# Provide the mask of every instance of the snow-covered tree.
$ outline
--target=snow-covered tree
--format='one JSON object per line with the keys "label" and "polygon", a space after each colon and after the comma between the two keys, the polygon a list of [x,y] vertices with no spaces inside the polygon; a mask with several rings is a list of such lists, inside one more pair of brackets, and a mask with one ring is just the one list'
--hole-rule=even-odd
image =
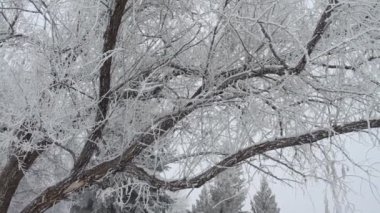
{"label": "snow-covered tree", "polygon": [[214,183],[208,187],[207,186],[202,189],[201,193],[192,210],[193,213],[203,212],[204,213],[217,213],[242,212],[242,209],[246,195],[246,191],[244,188],[244,181],[241,176],[242,174],[241,169],[229,169],[216,177]]}
{"label": "snow-covered tree", "polygon": [[259,191],[255,194],[252,201],[251,202],[251,209],[253,213],[278,213],[281,211],[280,210],[277,206],[276,199],[275,201],[275,196],[272,192],[270,188],[266,179],[262,178],[260,187]]}
{"label": "snow-covered tree", "polygon": [[[43,212],[53,207],[66,205],[89,189],[96,189],[96,194],[119,194],[120,187],[141,189],[137,194],[144,200],[149,200],[151,188],[163,191],[176,191],[204,186],[228,168],[244,164],[259,172],[273,175],[281,179],[304,183],[306,178],[316,177],[320,180],[334,180],[334,186],[343,187],[340,171],[328,172],[321,165],[336,161],[335,168],[360,167],[360,162],[353,162],[346,150],[353,138],[366,135],[377,141],[380,124],[380,42],[380,4],[375,0],[276,0],[7,0],[0,3],[0,212]],[[343,197],[343,190],[335,190],[337,197]],[[174,171],[158,170],[169,165]],[[371,171],[364,169],[369,180]],[[377,142],[370,145],[380,146]]]}
{"label": "snow-covered tree", "polygon": [[208,186],[207,185],[202,188],[202,189],[198,199],[197,199],[195,204],[193,204],[191,213],[200,212],[198,213],[214,212],[213,208],[215,204],[211,198],[210,190]]}

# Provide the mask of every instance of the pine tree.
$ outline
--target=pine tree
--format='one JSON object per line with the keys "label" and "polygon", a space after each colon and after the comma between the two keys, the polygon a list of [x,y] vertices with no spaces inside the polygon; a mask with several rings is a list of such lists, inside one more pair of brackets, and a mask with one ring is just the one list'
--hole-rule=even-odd
{"label": "pine tree", "polygon": [[279,213],[281,209],[277,208],[277,204],[275,200],[275,196],[273,195],[271,190],[269,187],[267,180],[264,178],[262,178],[261,183],[260,189],[256,194],[251,202],[251,208],[253,213]]}
{"label": "pine tree", "polygon": [[216,177],[214,184],[208,187],[206,185],[202,190],[200,196],[195,205],[193,205],[192,212],[195,213],[223,213],[238,212],[242,212],[242,208],[244,203],[246,191],[243,186],[244,181],[241,177],[241,169],[229,169],[220,175]]}
{"label": "pine tree", "polygon": [[197,201],[196,199],[196,204],[192,206],[192,211],[190,212],[194,213],[198,212],[199,213],[205,213],[212,212],[212,208],[214,203],[211,198],[210,193],[209,187],[208,186],[204,186],[198,199]]}

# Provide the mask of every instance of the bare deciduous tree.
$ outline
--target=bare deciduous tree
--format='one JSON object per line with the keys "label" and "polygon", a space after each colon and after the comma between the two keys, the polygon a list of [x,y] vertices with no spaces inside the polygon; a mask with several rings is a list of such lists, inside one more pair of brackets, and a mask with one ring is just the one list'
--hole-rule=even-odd
{"label": "bare deciduous tree", "polygon": [[[335,0],[315,1],[299,0],[264,1],[260,0],[177,0],[106,0],[11,0],[0,3],[0,99],[0,159],[0,211],[42,212],[88,187],[104,186],[104,182],[111,181],[155,189],[176,191],[201,186],[228,168],[246,163],[259,171],[276,178],[281,179],[266,162],[274,163],[297,180],[329,174],[337,178],[336,172],[323,173],[319,170],[321,162],[331,162],[338,152],[345,154],[346,137],[340,138],[342,134],[364,132],[375,137],[374,145],[378,146],[376,132],[368,130],[380,127],[379,110],[380,5],[376,1],[364,0],[355,1]],[[176,165],[177,173],[170,179],[154,168]]]}

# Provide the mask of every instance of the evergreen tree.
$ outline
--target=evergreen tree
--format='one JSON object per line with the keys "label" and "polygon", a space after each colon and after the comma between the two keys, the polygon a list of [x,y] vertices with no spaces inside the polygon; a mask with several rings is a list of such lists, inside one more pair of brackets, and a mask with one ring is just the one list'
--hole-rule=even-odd
{"label": "evergreen tree", "polygon": [[210,191],[208,187],[209,186],[204,186],[198,199],[197,201],[196,199],[196,204],[192,206],[192,211],[190,212],[194,213],[198,212],[201,213],[205,213],[212,212],[213,202],[210,195]]}
{"label": "evergreen tree", "polygon": [[279,213],[281,209],[277,208],[277,204],[275,200],[275,196],[273,195],[271,190],[269,187],[267,180],[264,178],[262,178],[261,183],[260,189],[256,194],[251,202],[251,208],[253,213]]}
{"label": "evergreen tree", "polygon": [[241,177],[241,170],[236,168],[227,170],[216,178],[214,184],[209,187],[205,186],[202,190],[199,198],[193,206],[192,211],[194,213],[220,213],[241,212],[245,198],[246,191],[243,187],[244,180]]}

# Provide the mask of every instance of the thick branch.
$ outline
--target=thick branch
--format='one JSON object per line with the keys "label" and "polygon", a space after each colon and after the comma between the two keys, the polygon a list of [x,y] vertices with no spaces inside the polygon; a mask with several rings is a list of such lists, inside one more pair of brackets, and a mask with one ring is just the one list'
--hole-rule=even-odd
{"label": "thick branch", "polygon": [[47,189],[30,203],[29,205],[24,208],[23,213],[42,212],[48,209],[52,206],[72,193],[77,191],[86,186],[88,186],[102,179],[108,172],[118,172],[124,170],[126,166],[148,146],[152,144],[169,130],[173,128],[175,124],[193,111],[200,105],[198,104],[188,104],[188,106],[176,113],[158,119],[152,127],[148,128],[145,132],[138,135],[132,140],[132,145],[124,151],[122,155],[88,170],[78,173],[73,173],[67,178],[53,186]]}
{"label": "thick branch", "polygon": [[236,153],[229,156],[217,164],[206,171],[188,180],[179,180],[166,182],[148,174],[143,169],[129,165],[126,167],[128,171],[136,176],[140,179],[149,183],[154,187],[166,189],[173,191],[189,188],[196,188],[201,186],[228,168],[236,165],[254,156],[278,149],[279,149],[301,145],[314,143],[323,139],[338,135],[352,132],[356,132],[370,128],[380,128],[380,119],[368,120],[370,121],[363,120],[333,127],[330,129],[326,129],[318,130],[305,134],[293,137],[283,138],[268,141],[251,146],[239,151]]}
{"label": "thick branch", "polygon": [[314,50],[316,46],[321,39],[327,28],[330,23],[328,20],[330,18],[333,11],[337,6],[336,3],[332,3],[327,6],[323,12],[321,17],[318,22],[316,28],[315,28],[313,33],[312,38],[307,44],[306,49],[307,53],[305,53],[305,54],[298,63],[296,67],[292,69],[290,73],[299,74],[305,68],[307,61],[307,59],[311,54]]}
{"label": "thick branch", "polygon": [[23,213],[40,212],[47,209],[72,193],[78,191],[84,187],[89,186],[101,180],[109,173],[125,171],[147,182],[155,187],[174,191],[189,188],[199,187],[226,169],[246,160],[251,157],[273,150],[313,143],[332,136],[353,132],[357,132],[363,130],[371,128],[380,128],[380,119],[363,120],[333,127],[329,129],[318,130],[305,134],[293,137],[283,138],[268,141],[248,147],[224,159],[217,164],[201,174],[188,180],[179,180],[167,182],[156,178],[148,174],[142,169],[130,164],[131,156],[126,155],[120,156],[109,161],[105,162],[85,171],[81,175],[75,176],[73,175],[50,188],[46,190],[22,211]]}
{"label": "thick branch", "polygon": [[[12,198],[21,180],[24,176],[24,171],[26,171],[32,166],[34,162],[37,158],[43,151],[49,145],[53,142],[48,138],[44,138],[41,142],[37,143],[37,148],[30,152],[26,152],[21,150],[16,150],[14,154],[9,156],[8,160],[5,166],[2,170],[0,174],[0,212],[7,212]],[[25,142],[30,144],[30,138],[23,138],[28,141]],[[26,137],[31,137],[31,133],[27,133]]]}
{"label": "thick branch", "polygon": [[[73,171],[74,173],[78,173],[85,168],[97,147],[96,143],[102,136],[102,131],[105,125],[109,102],[109,93],[111,81],[111,73],[112,57],[108,57],[100,69],[99,86],[99,99],[98,107],[95,120],[95,126],[84,147],[79,157],[74,166]],[[110,51],[114,50],[116,44],[118,32],[125,7],[128,0],[117,0],[115,7],[110,19],[106,30],[104,34],[104,39],[103,52],[105,55],[110,54]]]}

